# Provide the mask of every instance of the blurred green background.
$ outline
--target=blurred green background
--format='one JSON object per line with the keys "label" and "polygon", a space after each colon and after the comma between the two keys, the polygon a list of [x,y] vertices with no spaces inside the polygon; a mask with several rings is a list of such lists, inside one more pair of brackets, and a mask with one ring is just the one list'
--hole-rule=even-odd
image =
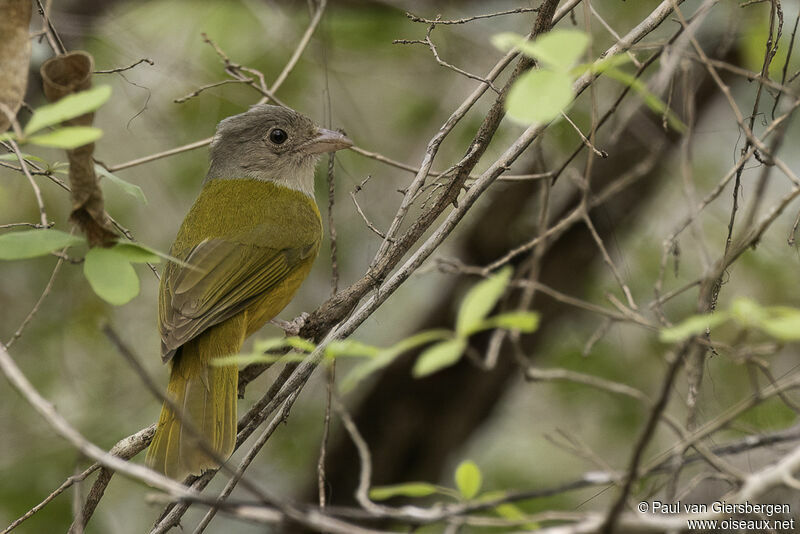
{"label": "blurred green background", "polygon": [[[96,124],[105,131],[94,156],[109,166],[208,137],[220,119],[244,110],[260,97],[251,88],[233,84],[211,89],[181,105],[172,102],[202,85],[226,78],[219,58],[200,36],[203,31],[235,62],[264,72],[269,82],[279,73],[307,26],[310,14],[305,2],[159,0],[55,3],[52,20],[69,48],[90,51],[98,69],[120,68],[146,56],[155,62],[118,74],[95,75],[95,83],[113,86],[113,98],[97,114]],[[408,20],[403,11],[455,19],[539,2],[332,2],[310,46],[278,94],[286,104],[345,132],[361,147],[416,166],[428,141],[476,83],[436,64],[426,46],[392,45],[392,39],[422,39],[426,27]],[[139,297],[123,307],[112,307],[93,295],[78,266],[65,263],[41,309],[9,352],[43,395],[89,439],[104,448],[153,422],[161,408],[99,330],[105,322],[114,326],[160,384],[166,384],[167,370],[159,361],[156,327],[157,279],[143,266],[137,268],[143,285]],[[483,468],[485,490],[543,487],[568,480],[601,466],[568,450],[559,431],[580,440],[613,468],[622,469],[646,413],[638,403],[576,385],[529,383],[513,379],[485,423],[441,466],[440,483],[451,485],[454,465],[469,457]],[[46,497],[65,478],[88,465],[3,381],[0,386],[0,526],[6,525]],[[603,319],[577,310],[543,332],[534,361],[542,367],[558,366],[625,382],[654,396],[663,374],[665,349],[655,334],[629,326],[613,326],[586,357],[582,348]],[[110,183],[103,183],[107,210],[142,243],[166,251],[205,174],[208,152],[203,148],[118,172],[119,176],[142,187],[149,202],[141,204]],[[358,198],[373,224],[387,228],[412,174],[345,151],[337,155],[335,216],[342,286],[361,277],[381,243],[354,209],[349,193],[371,176]],[[638,302],[650,302],[664,239],[688,212],[681,185],[679,156],[676,151],[651,176],[659,183],[641,211],[647,215],[614,230],[609,246]],[[248,473],[275,496],[298,497],[314,482],[325,401],[325,373],[317,372],[301,395],[286,425],[280,427]],[[796,287],[798,254],[785,243],[794,213],[786,213],[758,245],[735,266],[719,303],[724,308],[734,296],[749,295],[766,304],[800,305]],[[414,276],[357,331],[354,338],[386,347],[413,332],[432,301],[458,284],[454,277],[430,268]],[[444,59],[471,72],[484,74],[502,54],[488,43],[500,31],[528,32],[531,14],[500,17],[437,29],[432,35]],[[734,162],[742,143],[725,102],[717,98],[703,112],[695,134],[694,179],[702,197]],[[54,256],[0,264],[0,340],[8,340],[38,299],[56,262]],[[161,506],[146,503],[149,488],[115,476],[87,532],[143,532],[153,523]],[[716,8],[700,34],[711,47],[727,28],[734,27],[734,54],[747,69],[760,69],[768,9],[742,10],[732,3]],[[708,360],[701,416],[706,421],[751,392],[749,375],[738,360],[724,355]],[[0,224],[39,219],[30,185],[22,176],[0,168]],[[287,320],[313,309],[330,294],[330,256],[326,244],[308,281],[281,317]],[[461,157],[493,99],[488,93],[443,145],[434,168],[444,169]],[[659,2],[596,0],[591,3],[620,34],[628,30]],[[64,532],[71,521],[71,489],[16,530],[25,533]],[[699,219],[704,241],[716,256],[723,248],[730,203],[726,193]],[[589,489],[523,505],[526,510],[593,508],[608,502],[602,489]],[[697,240],[687,232],[681,239],[680,269],[667,277],[667,289],[676,288],[703,273]],[[741,431],[785,428],[796,416],[781,403],[770,403],[740,420]],[[547,165],[558,166],[580,140],[563,121],[550,129],[541,146]],[[591,277],[575,281],[573,294],[604,305],[606,292],[621,294],[607,269],[598,262]],[[59,229],[68,229],[69,200],[64,191],[45,179],[39,179],[49,216]],[[42,105],[38,67],[52,52],[35,39],[28,104]],[[478,168],[485,168],[523,129],[504,122]],[[533,197],[529,217],[513,226],[487,230],[525,242],[538,216]],[[234,533],[264,532],[264,527],[218,517],[210,530]],[[770,359],[776,377],[795,369],[796,352],[790,347]],[[693,311],[695,294],[691,291],[665,307],[674,320]],[[754,87],[739,77],[729,80],[743,109],[751,108]],[[264,391],[278,371],[272,370],[250,385],[240,410]],[[588,94],[583,96],[569,116],[586,131],[590,120]],[[464,222],[437,254],[459,257]],[[614,39],[594,20],[593,52],[605,49]],[[323,211],[328,202],[323,165],[318,166],[317,199]],[[649,454],[666,451],[673,437],[661,428]],[[789,189],[784,180],[771,181],[765,206]],[[615,83],[600,83],[596,97],[602,102],[620,90]],[[533,154],[526,154],[511,172],[530,172]],[[745,198],[759,169],[748,169],[743,176]],[[65,160],[61,151],[35,150],[50,162]],[[666,24],[647,40],[657,42],[675,29]],[[787,21],[797,13],[797,2],[783,2]],[[792,123],[785,146],[797,145],[797,125]],[[204,511],[194,510],[183,521],[191,529]],[[367,384],[347,398],[355,406],[368,389]],[[796,151],[783,156],[793,169],[800,164]],[[556,191],[571,191],[574,185],[562,179]],[[268,325],[261,338],[281,334]],[[736,332],[721,331],[720,338],[734,339]],[[685,398],[685,379],[675,396]],[[518,186],[498,182],[497,191]],[[214,480],[211,490],[220,490],[223,480]],[[682,402],[671,407],[680,419]],[[699,2],[685,2],[687,13]],[[351,497],[333,494],[333,502]]]}

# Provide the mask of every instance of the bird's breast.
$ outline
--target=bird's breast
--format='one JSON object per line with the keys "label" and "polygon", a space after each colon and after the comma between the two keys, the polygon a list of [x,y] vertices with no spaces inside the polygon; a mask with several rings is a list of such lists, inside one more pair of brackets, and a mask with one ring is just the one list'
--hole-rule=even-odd
{"label": "bird's breast", "polygon": [[313,199],[305,194],[273,183],[250,179],[214,179],[206,183],[183,223],[173,246],[173,254],[179,255],[205,240],[219,238],[247,244],[265,246],[276,249],[293,248],[303,243],[310,244],[321,241],[322,227],[319,211]]}

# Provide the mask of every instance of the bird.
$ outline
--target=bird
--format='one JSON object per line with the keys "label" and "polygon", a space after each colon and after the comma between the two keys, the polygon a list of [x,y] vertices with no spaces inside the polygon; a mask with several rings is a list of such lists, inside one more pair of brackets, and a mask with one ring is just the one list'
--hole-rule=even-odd
{"label": "bird", "polygon": [[322,128],[301,113],[281,106],[261,104],[219,122],[210,145],[210,164],[200,192],[177,233],[159,286],[158,317],[162,361],[172,363],[165,401],[144,463],[176,481],[217,467],[231,456],[236,443],[238,367],[213,365],[213,359],[238,354],[245,339],[274,318],[289,303],[312,267],[322,241],[322,221],[314,197],[314,169],[320,155],[351,147],[353,142],[341,132]]}

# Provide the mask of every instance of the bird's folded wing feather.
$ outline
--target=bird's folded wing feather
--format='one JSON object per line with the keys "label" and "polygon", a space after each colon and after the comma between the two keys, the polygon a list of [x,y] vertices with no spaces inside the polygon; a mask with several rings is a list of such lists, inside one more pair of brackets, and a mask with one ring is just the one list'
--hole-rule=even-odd
{"label": "bird's folded wing feather", "polygon": [[229,318],[247,307],[254,299],[281,282],[304,260],[312,254],[316,244],[312,243],[294,248],[279,249],[218,239],[210,239],[202,242],[190,250],[183,261],[188,265],[182,266],[173,262],[169,263],[164,273],[159,305],[159,325],[162,341],[162,357],[165,361],[170,359],[178,348],[208,328]]}

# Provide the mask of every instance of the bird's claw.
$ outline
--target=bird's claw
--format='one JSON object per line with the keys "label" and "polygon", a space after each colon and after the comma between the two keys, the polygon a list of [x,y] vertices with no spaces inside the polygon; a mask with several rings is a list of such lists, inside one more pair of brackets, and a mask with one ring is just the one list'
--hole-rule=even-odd
{"label": "bird's claw", "polygon": [[291,321],[286,321],[275,318],[269,321],[283,330],[287,336],[297,336],[309,317],[309,313],[303,312]]}

